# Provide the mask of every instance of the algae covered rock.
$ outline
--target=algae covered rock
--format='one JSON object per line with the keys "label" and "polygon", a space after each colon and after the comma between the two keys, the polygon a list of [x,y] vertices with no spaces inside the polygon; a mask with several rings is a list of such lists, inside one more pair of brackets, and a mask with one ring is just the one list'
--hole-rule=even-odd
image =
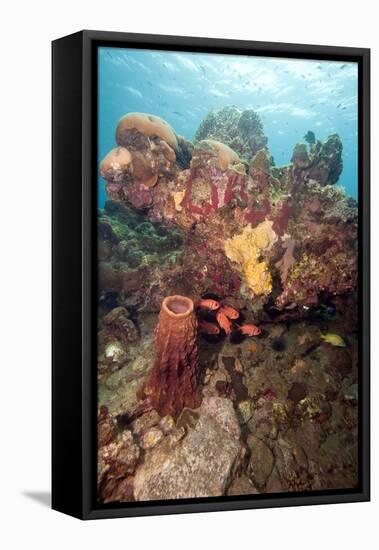
{"label": "algae covered rock", "polygon": [[146,450],[147,449],[153,448],[155,446],[159,443],[163,437],[163,432],[159,429],[157,427],[153,427],[145,433],[144,434],[141,439],[141,447]]}
{"label": "algae covered rock", "polygon": [[[168,278],[172,272],[172,267],[178,256],[182,253],[183,237],[181,230],[177,227],[168,228],[160,222],[152,223],[144,215],[137,212],[128,205],[112,201],[107,201],[103,209],[99,211],[98,224],[99,276],[99,292],[104,294],[115,293],[126,296],[135,303],[141,303],[145,301],[148,289],[155,286],[155,278],[163,278],[166,273]],[[128,339],[132,340],[133,324],[131,320],[124,319],[119,309],[120,320],[112,322],[106,318],[104,324],[104,333],[117,332],[117,337],[123,337],[123,332],[128,334]]]}
{"label": "algae covered rock", "polygon": [[262,488],[266,483],[274,467],[274,456],[270,448],[262,440],[255,436],[251,435],[248,438],[247,442],[251,452],[251,455],[248,467],[249,474],[254,484],[258,488]]}
{"label": "algae covered rock", "polygon": [[342,152],[343,148],[341,140],[337,133],[327,137],[327,140],[322,143],[314,154],[314,158],[311,169],[309,173],[309,177],[317,181],[322,185],[330,184],[330,185],[334,184],[338,181],[343,169]]}
{"label": "algae covered rock", "polygon": [[247,475],[241,475],[234,480],[228,489],[227,494],[229,496],[239,496],[244,495],[259,494],[259,492],[253,484]]}
{"label": "algae covered rock", "polygon": [[140,452],[139,446],[135,443],[132,435],[129,430],[125,430],[118,435],[116,440],[107,445],[101,447],[98,452],[98,481],[100,494],[109,492],[109,483],[114,479],[121,479],[133,473],[139,460]]}
{"label": "algae covered rock", "polygon": [[217,397],[211,397],[207,398],[204,398],[201,406],[199,410],[199,413],[205,416],[210,416],[215,419],[218,425],[231,436],[238,440],[240,436],[240,429],[238,419],[234,410],[232,402],[228,399]]}
{"label": "algae covered rock", "polygon": [[116,424],[114,420],[109,413],[107,406],[103,406],[99,408],[98,417],[98,446],[102,447],[109,444],[116,438],[117,432],[117,428]]}
{"label": "algae covered rock", "polygon": [[308,168],[310,165],[311,161],[308,154],[308,149],[306,145],[299,143],[301,144],[296,144],[291,158],[291,162],[293,163],[296,168]]}
{"label": "algae covered rock", "polygon": [[324,141],[318,141],[308,150],[307,144],[301,143],[296,144],[292,156],[291,161],[295,169],[304,171],[302,178],[306,180],[314,180],[322,186],[335,184],[338,181],[343,169],[342,152],[343,148],[341,140],[338,134],[333,134]]}
{"label": "algae covered rock", "polygon": [[133,322],[129,317],[129,314],[125,307],[118,306],[107,313],[102,320],[103,326],[102,330],[98,333],[98,341],[100,350],[104,344],[104,353],[105,357],[111,358],[115,361],[120,361],[125,356],[127,343],[138,341],[138,333],[137,328]]}
{"label": "algae covered rock", "polygon": [[193,146],[192,142],[184,138],[183,136],[177,135],[178,148],[176,150],[176,159],[181,168],[185,169],[189,167],[192,156],[194,146]]}
{"label": "algae covered rock", "polygon": [[146,451],[144,462],[138,468],[135,475],[134,496],[136,501],[217,496],[225,494],[239,462],[242,448],[234,428],[230,431],[229,427],[235,424],[231,418],[235,414],[227,399],[218,399],[217,404],[217,414],[214,406],[210,405],[210,414],[206,404],[201,410],[200,416],[194,427],[189,429],[187,435],[178,442],[173,443],[170,438],[166,438],[152,449]]}
{"label": "algae covered rock", "polygon": [[133,430],[133,433],[140,437],[146,432],[158,424],[160,420],[159,414],[154,409],[141,416],[135,420],[132,426]]}

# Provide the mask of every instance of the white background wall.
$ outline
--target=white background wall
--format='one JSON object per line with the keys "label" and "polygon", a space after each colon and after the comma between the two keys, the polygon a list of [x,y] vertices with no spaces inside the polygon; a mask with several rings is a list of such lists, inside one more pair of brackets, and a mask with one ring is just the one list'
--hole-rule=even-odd
{"label": "white background wall", "polygon": [[[191,549],[284,548],[313,550],[323,548],[355,549],[361,545],[367,548],[378,548],[378,439],[376,435],[379,403],[377,392],[377,362],[373,359],[373,499],[372,503],[114,520],[83,523],[52,511],[40,501],[46,500],[50,482],[50,103],[50,40],[84,28],[151,33],[191,35],[259,40],[372,47],[373,120],[372,143],[373,247],[379,223],[376,210],[379,206],[377,186],[378,111],[378,21],[373,0],[348,1],[314,0],[251,1],[245,0],[185,0],[86,1],[9,0],[1,4],[0,118],[1,160],[0,209],[1,237],[0,350],[0,462],[0,540],[4,549],[22,548],[55,549],[83,548],[108,550],[114,548]],[[373,264],[373,357],[377,351],[378,257],[374,249]]]}

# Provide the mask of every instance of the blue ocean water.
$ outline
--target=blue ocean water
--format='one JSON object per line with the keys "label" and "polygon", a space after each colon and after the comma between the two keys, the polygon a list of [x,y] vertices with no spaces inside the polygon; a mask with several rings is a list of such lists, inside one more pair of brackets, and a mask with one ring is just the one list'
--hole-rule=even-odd
{"label": "blue ocean water", "polygon": [[[99,161],[115,144],[115,130],[119,119],[126,113],[135,111],[151,113],[162,117],[172,126],[176,133],[192,140],[199,125],[208,111],[232,104],[242,109],[252,108],[260,115],[268,141],[268,146],[277,166],[289,164],[294,146],[297,142],[304,142],[304,136],[309,129],[321,140],[334,133],[339,133],[343,144],[343,160],[344,168],[338,183],[348,195],[357,198],[358,186],[357,161],[358,127],[358,64],[328,61],[207,54],[114,48],[100,48],[98,56],[99,77],[98,132],[99,139],[98,148]],[[103,206],[105,199],[104,182],[99,175],[99,206]]]}

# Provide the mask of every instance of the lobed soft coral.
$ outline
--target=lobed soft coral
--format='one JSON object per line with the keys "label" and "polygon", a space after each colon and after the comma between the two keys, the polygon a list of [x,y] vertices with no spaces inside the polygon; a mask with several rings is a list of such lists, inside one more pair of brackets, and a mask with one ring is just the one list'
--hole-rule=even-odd
{"label": "lobed soft coral", "polygon": [[224,172],[232,165],[240,162],[238,155],[227,145],[215,140],[207,139],[199,142],[196,146],[195,150],[203,150],[208,151],[212,155],[216,155],[220,169]]}
{"label": "lobed soft coral", "polygon": [[277,240],[277,236],[272,228],[273,222],[266,220],[253,229],[250,225],[246,226],[241,233],[236,235],[225,242],[225,251],[226,255],[229,259],[237,264],[243,275],[246,284],[254,295],[266,295],[271,293],[272,289],[272,278],[266,261],[261,259],[262,254],[269,251]]}
{"label": "lobed soft coral", "polygon": [[132,156],[129,150],[123,147],[118,147],[113,149],[105,156],[100,165],[100,173],[103,178],[110,182],[117,183],[123,180],[128,174],[132,161]]}
{"label": "lobed soft coral", "polygon": [[129,113],[122,117],[119,122],[116,131],[116,139],[119,144],[123,146],[123,134],[125,130],[135,129],[145,136],[157,136],[164,141],[174,149],[178,150],[178,143],[176,135],[174,131],[166,121],[155,115],[144,113]]}

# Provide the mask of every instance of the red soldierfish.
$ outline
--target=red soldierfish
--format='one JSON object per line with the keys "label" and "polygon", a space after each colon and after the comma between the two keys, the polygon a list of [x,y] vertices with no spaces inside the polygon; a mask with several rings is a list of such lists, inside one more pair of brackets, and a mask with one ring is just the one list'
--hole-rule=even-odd
{"label": "red soldierfish", "polygon": [[212,310],[216,310],[219,309],[220,305],[219,302],[213,299],[202,299],[198,301],[195,303],[196,307]]}
{"label": "red soldierfish", "polygon": [[212,335],[216,335],[220,333],[220,330],[218,326],[212,323],[208,322],[204,320],[200,320],[202,321],[199,321],[199,327],[201,331],[207,334]]}
{"label": "red soldierfish", "polygon": [[221,311],[218,311],[216,317],[217,321],[220,326],[225,332],[229,336],[231,332],[231,323],[228,317]]}
{"label": "red soldierfish", "polygon": [[239,329],[241,332],[243,334],[247,336],[257,336],[261,334],[261,329],[256,326],[252,324],[244,324],[239,327]]}
{"label": "red soldierfish", "polygon": [[229,319],[233,319],[233,320],[238,318],[240,314],[239,313],[237,310],[230,306],[227,306],[225,305],[220,308],[220,312],[221,312],[226,315]]}

